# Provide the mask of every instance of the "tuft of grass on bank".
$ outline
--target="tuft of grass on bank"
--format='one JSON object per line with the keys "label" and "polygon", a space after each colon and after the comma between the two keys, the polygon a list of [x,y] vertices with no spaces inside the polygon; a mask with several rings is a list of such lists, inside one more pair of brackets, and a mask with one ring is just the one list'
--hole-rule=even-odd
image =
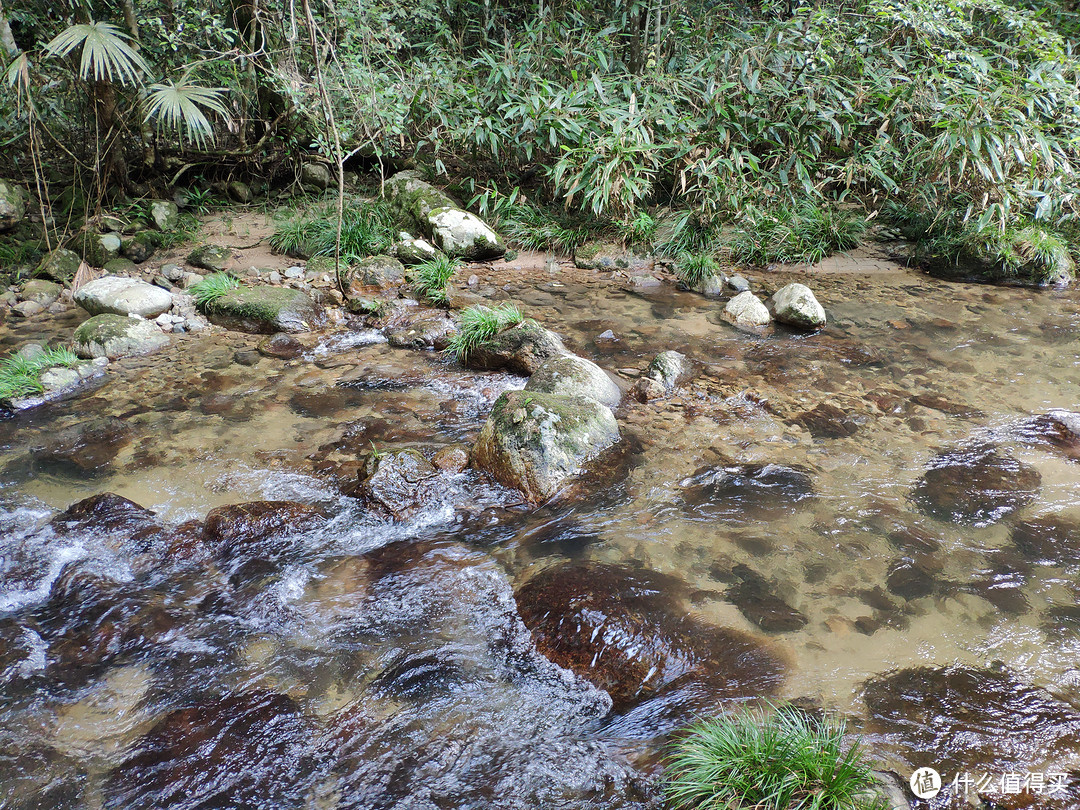
{"label": "tuft of grass on bank", "polygon": [[672,810],[715,810],[719,808],[756,808],[760,810],[876,810],[884,807],[884,802],[867,797],[876,780],[858,742],[844,749],[845,725],[816,719],[793,707],[783,706],[770,710],[727,714],[692,725],[673,747],[667,764],[666,795]]}
{"label": "tuft of grass on bank", "polygon": [[712,255],[705,253],[685,253],[678,258],[675,264],[675,272],[681,282],[687,287],[691,289],[697,288],[712,276],[719,276],[721,271],[718,263]]}
{"label": "tuft of grass on bank", "polygon": [[476,305],[465,308],[459,315],[456,332],[451,336],[447,350],[455,354],[460,362],[465,363],[470,353],[480,345],[494,337],[505,329],[518,325],[524,321],[524,316],[518,307],[511,303],[503,303],[489,307],[482,305]]}
{"label": "tuft of grass on bank", "polygon": [[[381,199],[348,203],[342,212],[340,256],[344,262],[353,263],[369,256],[386,252],[394,243],[396,234],[394,218],[387,203]],[[269,240],[271,247],[277,252],[299,258],[334,255],[337,232],[336,209],[321,209],[279,225]]]}
{"label": "tuft of grass on bank", "polygon": [[240,283],[233,277],[225,273],[215,273],[208,276],[190,288],[189,293],[194,297],[197,308],[204,314],[211,310],[216,301],[229,292],[240,287]]}
{"label": "tuft of grass on bank", "polygon": [[736,263],[755,266],[764,266],[774,262],[789,263],[802,262],[813,264],[838,251],[850,250],[860,244],[866,229],[866,219],[855,213],[821,202],[810,200],[791,205],[783,205],[767,210],[750,207],[745,213],[743,226],[730,244],[732,258]]}
{"label": "tuft of grass on bank", "polygon": [[448,305],[447,287],[451,278],[460,265],[459,261],[440,254],[434,258],[413,267],[411,271],[413,288],[417,295],[428,302],[440,306]]}
{"label": "tuft of grass on bank", "polygon": [[47,369],[59,366],[72,367],[79,363],[79,358],[68,348],[47,348],[41,353],[28,359],[17,354],[0,362],[0,401],[31,395],[44,390],[39,376]]}

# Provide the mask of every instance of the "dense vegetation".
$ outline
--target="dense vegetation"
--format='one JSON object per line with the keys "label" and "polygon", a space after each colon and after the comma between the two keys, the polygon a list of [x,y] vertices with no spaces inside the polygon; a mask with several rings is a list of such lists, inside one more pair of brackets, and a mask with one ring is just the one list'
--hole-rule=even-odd
{"label": "dense vegetation", "polygon": [[811,258],[849,245],[866,220],[888,223],[918,242],[922,262],[1048,280],[1067,271],[1079,243],[1077,161],[1080,154],[1080,93],[1075,50],[1080,21],[1075,3],[1044,0],[729,0],[539,1],[534,5],[484,0],[368,0],[336,6],[324,2],[137,0],[57,6],[34,0],[6,0],[0,11],[0,39],[11,63],[0,109],[1,172],[29,181],[59,217],[88,197],[92,207],[176,185],[200,188],[234,178],[277,184],[295,181],[305,160],[385,174],[416,160],[526,246],[571,249],[590,233],[604,230],[675,256],[733,250],[742,262]]}

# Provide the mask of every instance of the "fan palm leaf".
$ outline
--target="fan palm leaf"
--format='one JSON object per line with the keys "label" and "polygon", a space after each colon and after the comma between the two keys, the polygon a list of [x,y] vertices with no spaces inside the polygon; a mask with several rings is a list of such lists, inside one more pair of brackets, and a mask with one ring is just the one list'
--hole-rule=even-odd
{"label": "fan palm leaf", "polygon": [[177,83],[170,82],[153,84],[149,87],[145,101],[147,121],[155,120],[160,128],[184,134],[193,142],[201,146],[213,138],[212,126],[204,110],[216,113],[227,119],[228,111],[224,103],[225,88],[211,88],[191,83],[186,75]]}
{"label": "fan palm leaf", "polygon": [[148,72],[148,66],[129,42],[130,38],[113,24],[101,22],[91,22],[71,25],[51,40],[44,49],[49,56],[66,56],[81,46],[80,75],[83,79],[92,78],[96,81],[108,80],[134,84],[139,82],[139,74]]}

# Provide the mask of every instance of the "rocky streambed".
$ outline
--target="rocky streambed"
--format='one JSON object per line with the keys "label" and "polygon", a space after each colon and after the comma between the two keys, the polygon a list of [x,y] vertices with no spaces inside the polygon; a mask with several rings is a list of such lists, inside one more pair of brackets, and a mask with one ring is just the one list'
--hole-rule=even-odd
{"label": "rocky streambed", "polygon": [[[829,315],[825,330],[739,328],[726,304],[636,274],[578,270],[529,257],[460,270],[450,299],[457,304],[511,302],[560,338],[555,368],[542,349],[470,370],[440,351],[446,316],[417,309],[330,318],[315,330],[270,339],[216,328],[174,334],[155,354],[119,358],[75,396],[0,420],[4,453],[0,517],[0,773],[6,807],[658,808],[661,749],[672,733],[695,716],[762,700],[787,700],[846,717],[866,738],[880,768],[906,777],[918,765],[1000,780],[980,790],[1002,806],[1076,807],[1080,746],[1078,679],[1080,540],[1078,293],[945,284],[905,271],[813,275],[808,282]],[[573,420],[559,411],[568,362],[589,403],[586,431],[595,441],[583,474],[551,485],[518,444],[484,435],[495,420],[543,435]],[[8,320],[0,337],[8,347],[69,332],[87,315],[73,308],[48,319]],[[1001,790],[1008,773],[1043,774],[1043,793]],[[797,277],[773,272],[749,278],[762,301]],[[567,468],[576,466],[570,444],[551,441]]]}

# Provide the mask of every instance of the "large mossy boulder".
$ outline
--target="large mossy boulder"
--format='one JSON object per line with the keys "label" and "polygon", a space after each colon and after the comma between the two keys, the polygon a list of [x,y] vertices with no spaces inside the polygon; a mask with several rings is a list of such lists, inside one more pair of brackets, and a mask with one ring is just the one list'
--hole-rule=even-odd
{"label": "large mossy boulder", "polygon": [[531,320],[527,319],[519,324],[504,330],[492,338],[471,349],[465,361],[467,367],[479,370],[507,370],[518,374],[531,375],[547,360],[568,353],[560,337]]}
{"label": "large mossy boulder", "polygon": [[154,318],[171,309],[173,302],[172,295],[164,289],[133,278],[110,275],[90,282],[82,286],[74,295],[75,302],[92,315],[113,314],[125,316],[134,314],[144,318]]}
{"label": "large mossy boulder", "polygon": [[452,257],[473,260],[496,258],[505,254],[506,249],[498,235],[476,216],[464,210],[449,196],[421,178],[417,172],[405,171],[395,175],[386,182],[386,195],[395,213],[404,221],[417,228],[430,238],[435,247]]}
{"label": "large mossy boulder", "polygon": [[106,357],[112,359],[127,356],[148,354],[169,344],[169,338],[151,321],[112,314],[101,314],[88,319],[76,329],[73,338],[75,352],[79,357],[88,358]]}
{"label": "large mossy boulder", "polygon": [[596,401],[610,408],[616,408],[619,404],[622,396],[620,388],[604,370],[594,363],[578,356],[567,354],[550,358],[543,363],[531,377],[525,387],[526,391],[588,398]]}
{"label": "large mossy boulder", "polygon": [[307,332],[316,327],[322,320],[322,311],[305,292],[289,288],[271,287],[242,287],[229,292],[214,301],[207,314],[212,322],[233,330],[257,334],[273,334],[279,332]]}
{"label": "large mossy boulder", "polygon": [[620,437],[617,423],[610,409],[591,399],[512,390],[499,397],[481,431],[473,450],[474,465],[489,472],[500,483],[521,490],[530,502],[542,502],[551,498],[598,453],[616,443]]}
{"label": "large mossy boulder", "polygon": [[6,180],[0,180],[0,231],[7,231],[20,224],[25,216],[25,207],[26,203],[24,194],[21,188]]}
{"label": "large mossy boulder", "polygon": [[63,285],[70,285],[78,271],[81,261],[79,254],[66,248],[58,248],[45,256],[34,272],[35,277],[49,279]]}
{"label": "large mossy boulder", "polygon": [[921,256],[916,248],[915,261],[923,264],[932,275],[949,279],[1042,286],[1067,284],[1076,276],[1076,267],[1067,244],[1059,237],[1039,227],[1032,226],[992,233],[987,239],[966,240],[950,253]]}
{"label": "large mossy boulder", "polygon": [[651,257],[639,255],[618,243],[595,241],[586,243],[574,251],[574,261],[576,266],[583,269],[611,272],[615,271],[633,274],[649,273],[655,268],[655,262]]}

